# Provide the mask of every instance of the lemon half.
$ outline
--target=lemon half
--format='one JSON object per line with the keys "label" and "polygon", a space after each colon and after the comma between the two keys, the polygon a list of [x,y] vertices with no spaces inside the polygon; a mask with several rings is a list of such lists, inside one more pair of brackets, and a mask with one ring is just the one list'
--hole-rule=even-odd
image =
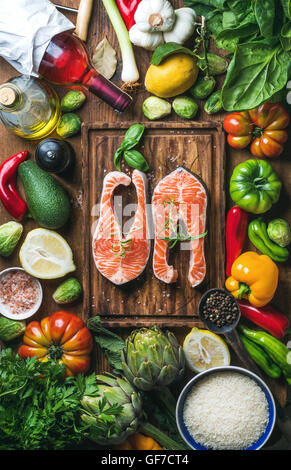
{"label": "lemon half", "polygon": [[184,341],[183,348],[188,366],[192,370],[198,373],[214,367],[225,366],[230,365],[230,353],[227,344],[217,335],[207,330],[201,330],[197,328],[193,328],[189,334],[186,337]]}
{"label": "lemon half", "polygon": [[40,228],[31,231],[28,233],[19,253],[20,262],[25,271],[35,277],[42,279],[53,279],[62,277],[68,273],[76,270],[76,267],[73,261],[73,255],[70,247],[64,238],[57,233],[50,230]]}

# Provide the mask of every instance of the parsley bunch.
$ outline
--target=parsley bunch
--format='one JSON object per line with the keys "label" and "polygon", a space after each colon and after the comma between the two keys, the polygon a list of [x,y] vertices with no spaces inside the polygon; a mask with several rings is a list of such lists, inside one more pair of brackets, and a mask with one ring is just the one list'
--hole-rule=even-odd
{"label": "parsley bunch", "polygon": [[36,357],[23,360],[18,355],[14,355],[11,349],[1,351],[0,360],[0,449],[4,450],[23,449],[38,450],[72,448],[79,444],[84,437],[85,426],[79,420],[81,406],[80,401],[84,394],[94,396],[99,393],[94,374],[88,377],[81,376],[64,378],[65,367],[50,360],[46,362],[39,362]]}

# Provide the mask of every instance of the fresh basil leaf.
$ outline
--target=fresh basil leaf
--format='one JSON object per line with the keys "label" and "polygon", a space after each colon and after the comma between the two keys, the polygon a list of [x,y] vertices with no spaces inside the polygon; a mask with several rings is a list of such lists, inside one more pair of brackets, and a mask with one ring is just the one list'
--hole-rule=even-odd
{"label": "fresh basil leaf", "polygon": [[115,153],[113,162],[118,171],[121,171],[121,163],[123,156],[123,149],[121,146],[120,149],[119,147]]}
{"label": "fresh basil leaf", "polygon": [[280,39],[282,46],[285,51],[290,51],[291,49],[291,21],[290,21],[284,25],[281,31]]}
{"label": "fresh basil leaf", "polygon": [[182,46],[174,42],[170,42],[161,45],[156,48],[152,56],[151,63],[153,65],[159,65],[164,59],[173,54],[180,53],[188,54],[189,55],[194,56],[193,52],[189,49]]}
{"label": "fresh basil leaf", "polygon": [[275,0],[254,0],[253,5],[253,9],[257,23],[258,23],[261,35],[266,38],[272,37],[273,33],[273,29],[275,16]]}
{"label": "fresh basil leaf", "polygon": [[149,170],[149,166],[146,160],[143,155],[139,152],[135,150],[131,150],[129,151],[125,151],[124,154],[124,158],[128,165],[143,172],[145,172]]}
{"label": "fresh basil leaf", "polygon": [[[145,128],[145,126],[137,123],[138,124],[133,124],[126,132],[124,137],[123,144],[127,141],[135,141],[136,143],[135,145],[139,142],[144,132]],[[123,147],[124,149],[124,145],[122,145]]]}
{"label": "fresh basil leaf", "polygon": [[287,67],[290,60],[289,54],[283,50],[279,44],[275,45],[270,41],[255,41],[257,42],[243,44],[238,46],[228,68],[228,70],[222,90],[222,98],[223,108],[227,111],[243,111],[255,108],[271,98],[274,94],[282,89],[286,84],[288,77]]}
{"label": "fresh basil leaf", "polygon": [[281,0],[281,2],[284,12],[285,16],[289,19],[291,19],[291,0]]}

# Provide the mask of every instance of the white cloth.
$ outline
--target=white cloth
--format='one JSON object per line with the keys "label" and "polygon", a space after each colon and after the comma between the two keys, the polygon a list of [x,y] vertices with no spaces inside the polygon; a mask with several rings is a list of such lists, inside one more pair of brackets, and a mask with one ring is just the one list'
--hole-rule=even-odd
{"label": "white cloth", "polygon": [[61,14],[49,0],[0,0],[0,55],[5,59],[19,72],[26,75],[38,76],[38,69],[45,51],[52,37],[61,32],[74,29],[76,27],[65,16]]}

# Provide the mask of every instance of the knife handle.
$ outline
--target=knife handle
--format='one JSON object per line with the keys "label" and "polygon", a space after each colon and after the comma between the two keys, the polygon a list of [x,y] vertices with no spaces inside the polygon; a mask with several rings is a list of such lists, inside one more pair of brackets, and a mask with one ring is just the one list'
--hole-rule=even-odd
{"label": "knife handle", "polygon": [[93,4],[93,0],[80,0],[80,3],[77,16],[75,33],[82,41],[86,41],[87,37],[89,24],[91,16]]}

